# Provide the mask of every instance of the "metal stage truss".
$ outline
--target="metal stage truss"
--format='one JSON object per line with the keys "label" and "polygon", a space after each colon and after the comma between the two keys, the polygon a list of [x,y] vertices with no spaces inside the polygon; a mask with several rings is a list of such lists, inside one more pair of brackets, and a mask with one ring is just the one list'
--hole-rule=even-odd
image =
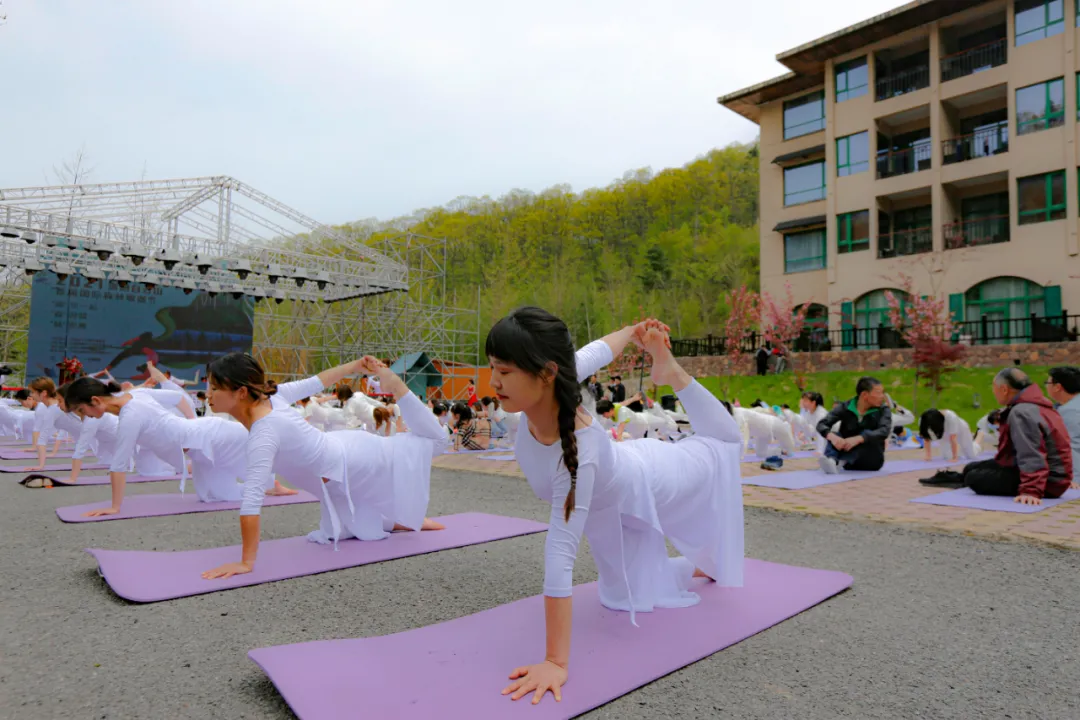
{"label": "metal stage truss", "polygon": [[423,350],[431,359],[475,363],[478,344],[477,310],[446,306],[447,241],[398,230],[327,226],[229,176],[0,189],[0,361],[22,372],[29,333],[30,283],[33,273],[79,274],[93,281],[150,284],[255,298],[254,352],[277,380],[295,378],[368,353],[388,360]]}

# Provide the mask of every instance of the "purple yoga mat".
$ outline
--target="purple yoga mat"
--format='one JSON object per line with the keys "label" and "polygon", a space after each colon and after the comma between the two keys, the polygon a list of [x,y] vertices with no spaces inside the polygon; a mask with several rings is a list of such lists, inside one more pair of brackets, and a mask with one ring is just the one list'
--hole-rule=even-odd
{"label": "purple yoga mat", "polygon": [[[68,475],[56,473],[52,474],[44,473],[32,473],[46,475],[53,479],[54,487],[66,487],[110,485],[110,475],[85,475],[81,474],[75,483],[66,482]],[[125,477],[127,483],[155,482],[164,481],[174,481],[180,479],[181,475],[161,476],[145,476],[129,474]]]}
{"label": "purple yoga mat", "polygon": [[969,488],[962,488],[913,499],[911,502],[973,509],[1031,514],[1038,512],[1065,502],[1080,500],[1080,490],[1069,489],[1061,498],[1053,499],[1043,499],[1042,505],[1029,505],[1018,503],[1011,497],[977,495]]}
{"label": "purple yoga mat", "polygon": [[398,720],[499,720],[518,717],[540,720],[574,717],[764,630],[850,587],[853,578],[843,573],[746,560],[745,588],[723,588],[699,580],[695,588],[702,600],[697,606],[636,614],[639,627],[632,626],[628,613],[607,610],[599,604],[596,583],[575,586],[570,682],[563,688],[561,704],[549,694],[535,707],[528,696],[516,702],[501,694],[514,667],[542,661],[545,647],[543,597],[538,596],[432,626],[380,637],[309,642],[251,650],[248,656],[263,669],[301,720],[334,720],[340,718],[394,718]]}
{"label": "purple yoga mat", "polygon": [[[794,459],[798,459],[814,457],[815,452],[811,450],[812,451],[797,451],[793,454],[789,456],[782,456],[779,451],[775,452],[770,452],[766,457],[775,455],[782,457],[785,461]],[[747,463],[761,463],[765,458],[758,458],[756,454],[752,454],[743,455],[742,462]]]}
{"label": "purple yoga mat", "polygon": [[331,546],[312,543],[304,536],[260,542],[257,564],[252,573],[234,576],[226,580],[202,580],[201,572],[240,559],[240,545],[201,550],[174,552],[122,551],[87,549],[97,560],[103,577],[117,595],[133,602],[152,602],[260,584],[482,543],[546,531],[546,524],[529,520],[478,513],[466,513],[436,518],[447,527],[440,531],[394,533],[385,540],[373,542],[347,540],[340,542],[338,552]]}
{"label": "purple yoga mat", "polygon": [[[57,515],[62,521],[70,523],[92,522],[219,511],[236,510],[240,509],[240,502],[200,502],[193,491],[184,494],[176,493],[125,496],[120,513],[94,517],[83,517],[83,513],[92,510],[110,507],[110,501],[56,508]],[[263,503],[263,507],[318,502],[316,497],[304,491],[300,491],[298,495],[282,496],[267,496]]]}
{"label": "purple yoga mat", "polygon": [[[37,460],[37,452],[17,451],[8,450],[6,451],[0,451],[0,460]],[[71,459],[73,454],[73,449],[68,450],[63,450],[50,457],[64,459]]]}
{"label": "purple yoga mat", "polygon": [[946,460],[936,459],[930,462],[909,459],[905,460],[886,461],[885,465],[878,471],[842,471],[834,475],[825,474],[819,467],[810,470],[778,471],[768,474],[742,478],[742,484],[782,489],[797,490],[850,481],[880,477],[912,471],[937,469],[964,465],[971,461],[961,460],[955,463]]}
{"label": "purple yoga mat", "polygon": [[[70,471],[73,468],[70,460],[66,462],[61,462],[47,463],[42,471],[37,471],[45,473]],[[5,473],[19,473],[28,472],[24,469],[28,465],[0,466],[0,472]],[[107,470],[110,466],[105,463],[84,463],[82,467],[82,471],[95,470]]]}

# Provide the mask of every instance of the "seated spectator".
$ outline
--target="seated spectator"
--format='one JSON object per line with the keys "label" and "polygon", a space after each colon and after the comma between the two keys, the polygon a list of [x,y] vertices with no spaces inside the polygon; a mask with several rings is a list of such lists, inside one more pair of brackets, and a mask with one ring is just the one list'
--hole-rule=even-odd
{"label": "seated spectator", "polygon": [[454,442],[455,450],[486,450],[490,448],[491,433],[489,421],[482,419],[476,418],[471,408],[464,403],[460,402],[454,404],[450,412],[453,418],[455,431]]}
{"label": "seated spectator", "polygon": [[1057,410],[1063,421],[1069,434],[1072,453],[1073,465],[1072,488],[1080,489],[1080,418],[1080,367],[1058,367],[1049,370],[1049,377],[1046,382],[1047,394],[1057,406]]}
{"label": "seated spectator", "polygon": [[968,461],[975,460],[979,453],[970,428],[967,423],[952,410],[943,410],[931,409],[924,412],[920,418],[919,435],[924,444],[926,461],[932,460],[934,442],[940,440],[949,440],[950,456],[951,462],[958,462],[961,455]]}
{"label": "seated spectator", "polygon": [[1074,475],[1069,433],[1061,417],[1038,387],[1019,368],[1008,368],[999,372],[993,381],[993,392],[998,403],[1004,407],[1001,417],[1000,442],[995,459],[969,464],[964,470],[963,479],[965,485],[980,495],[1014,496],[1019,504],[1040,505],[1043,498],[1059,498],[1070,486]]}
{"label": "seated spectator", "polygon": [[[892,418],[882,383],[874,377],[862,377],[856,385],[856,396],[845,404],[839,404],[818,423],[816,429],[827,441],[824,453],[819,456],[819,463],[823,471],[829,474],[835,474],[841,469],[848,470],[875,471],[880,469],[884,463],[886,442],[892,430]],[[837,433],[831,429],[838,423]]]}

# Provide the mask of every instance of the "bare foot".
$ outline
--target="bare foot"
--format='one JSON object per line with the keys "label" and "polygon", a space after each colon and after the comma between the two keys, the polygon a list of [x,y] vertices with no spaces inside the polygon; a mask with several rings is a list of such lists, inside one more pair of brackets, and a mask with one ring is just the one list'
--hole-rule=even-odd
{"label": "bare foot", "polygon": [[275,486],[270,490],[268,490],[266,494],[272,496],[286,496],[298,494],[298,490],[289,488],[282,485],[279,481],[275,480]]}
{"label": "bare foot", "polygon": [[713,581],[715,580],[704,573],[704,572],[699,569],[695,568],[693,575],[694,578],[704,578]]}
{"label": "bare foot", "polygon": [[[445,526],[428,518],[425,518],[420,529],[421,531],[440,530],[445,529]],[[413,530],[400,524],[395,523],[392,532],[411,532]]]}

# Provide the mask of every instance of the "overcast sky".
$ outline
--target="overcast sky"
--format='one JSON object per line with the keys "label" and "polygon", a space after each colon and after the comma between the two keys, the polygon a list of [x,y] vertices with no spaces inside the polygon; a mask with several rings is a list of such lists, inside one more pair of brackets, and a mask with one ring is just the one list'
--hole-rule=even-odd
{"label": "overcast sky", "polygon": [[324,222],[338,223],[370,217],[386,219],[465,196],[500,195],[516,187],[536,191],[566,182],[576,191],[607,184],[632,168],[679,166],[714,147],[754,139],[757,127],[715,103],[716,97],[785,72],[775,54],[897,6],[902,0],[653,0],[499,1],[364,0],[0,0],[8,21],[0,29],[0,62],[6,99],[0,118],[0,188],[52,183],[49,170],[84,147],[95,169],[91,182],[150,178],[231,175]]}

